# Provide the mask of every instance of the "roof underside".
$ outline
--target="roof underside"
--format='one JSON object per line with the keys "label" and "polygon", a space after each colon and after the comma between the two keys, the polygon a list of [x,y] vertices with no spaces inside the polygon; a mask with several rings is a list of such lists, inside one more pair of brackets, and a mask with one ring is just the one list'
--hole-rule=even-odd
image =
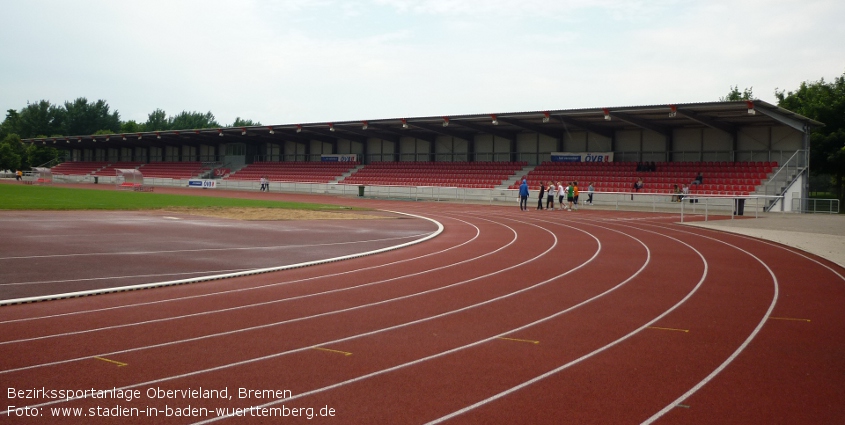
{"label": "roof underside", "polygon": [[212,145],[222,143],[282,143],[288,141],[304,143],[314,139],[332,143],[342,139],[361,142],[374,138],[397,142],[401,136],[412,137],[433,142],[437,136],[449,136],[470,140],[479,135],[488,134],[514,141],[518,133],[537,133],[560,139],[567,133],[586,131],[610,138],[618,131],[646,129],[670,137],[673,131],[679,129],[713,128],[735,136],[741,127],[786,126],[804,133],[823,124],[762,101],[722,102],[544,111],[446,116],[441,116],[254,126],[102,135],[87,135],[26,139],[25,142],[54,145],[61,149],[160,147],[168,145]]}

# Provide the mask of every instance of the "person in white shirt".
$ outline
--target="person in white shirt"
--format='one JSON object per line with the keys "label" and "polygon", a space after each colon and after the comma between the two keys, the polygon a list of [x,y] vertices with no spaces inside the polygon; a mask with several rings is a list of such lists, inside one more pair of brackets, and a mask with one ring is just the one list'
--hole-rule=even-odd
{"label": "person in white shirt", "polygon": [[590,205],[594,204],[593,203],[593,197],[594,189],[593,182],[590,182],[587,191],[588,196],[587,203]]}
{"label": "person in white shirt", "polygon": [[565,197],[566,193],[566,187],[562,184],[563,183],[559,181],[557,182],[558,192],[558,196],[560,208],[558,209],[563,210],[565,205],[564,202]]}

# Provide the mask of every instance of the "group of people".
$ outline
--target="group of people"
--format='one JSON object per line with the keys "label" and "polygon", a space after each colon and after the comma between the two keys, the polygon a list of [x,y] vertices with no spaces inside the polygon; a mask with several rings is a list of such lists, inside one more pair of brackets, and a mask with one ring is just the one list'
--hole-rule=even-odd
{"label": "group of people", "polygon": [[268,191],[269,193],[269,179],[265,176],[261,176],[260,179],[260,191],[265,192],[263,191]]}
{"label": "group of people", "polygon": [[683,184],[681,189],[677,184],[673,184],[673,195],[671,199],[672,202],[682,202],[685,197],[689,194],[689,187],[687,184]]}
{"label": "group of people", "polygon": [[[561,181],[555,182],[549,181],[545,184],[541,183],[538,198],[537,210],[544,210],[543,203],[545,198],[545,209],[550,211],[555,209],[554,204],[556,195],[558,198],[559,210],[563,210],[572,211],[577,210],[578,202],[580,193],[577,182],[568,182],[565,186]],[[519,189],[520,204],[520,208],[523,212],[528,210],[527,202],[528,204],[529,190],[527,180],[523,179]],[[592,205],[594,189],[593,182],[589,183],[587,192],[588,196],[587,204]]]}

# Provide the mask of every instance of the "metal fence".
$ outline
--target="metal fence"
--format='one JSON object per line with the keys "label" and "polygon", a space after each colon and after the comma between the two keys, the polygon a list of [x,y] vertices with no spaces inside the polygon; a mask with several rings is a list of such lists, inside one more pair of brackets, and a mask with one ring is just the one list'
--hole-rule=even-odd
{"label": "metal fence", "polygon": [[837,214],[840,212],[839,201],[838,199],[827,199],[805,198],[792,198],[792,212],[809,213],[820,213]]}

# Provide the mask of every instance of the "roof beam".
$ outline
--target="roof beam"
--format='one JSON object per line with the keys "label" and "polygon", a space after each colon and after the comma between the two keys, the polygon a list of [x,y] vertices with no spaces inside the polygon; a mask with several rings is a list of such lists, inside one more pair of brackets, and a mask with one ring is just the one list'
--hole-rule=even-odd
{"label": "roof beam", "polygon": [[427,141],[431,143],[436,143],[436,138],[428,135],[424,135],[410,131],[407,129],[399,130],[388,127],[378,126],[374,126],[373,124],[369,124],[369,128],[372,129],[390,133],[397,135],[401,137],[412,137],[421,140]]}
{"label": "roof beam", "polygon": [[626,113],[616,112],[611,111],[610,116],[644,129],[646,129],[658,133],[666,137],[672,137],[672,131],[668,128],[630,115]]}
{"label": "roof beam", "polygon": [[704,125],[712,128],[717,129],[729,134],[735,138],[738,131],[734,125],[708,117],[687,109],[677,109],[677,114]]}
{"label": "roof beam", "polygon": [[346,127],[340,127],[336,125],[336,128],[345,132],[351,133],[355,134],[359,136],[363,136],[363,139],[359,142],[365,143],[368,138],[375,138],[388,141],[395,143],[399,143],[399,137],[381,132],[375,130],[370,128],[369,125],[367,130],[356,128]]}
{"label": "roof beam", "polygon": [[318,132],[312,131],[316,129],[302,128],[300,133],[291,134],[290,132],[281,130],[275,130],[275,135],[283,135],[299,143],[306,143],[314,140],[329,143],[334,143],[338,137],[331,136],[327,137]]}
{"label": "roof beam", "polygon": [[566,125],[571,125],[585,130],[608,138],[613,139],[615,132],[613,129],[603,127],[583,122],[566,116],[560,115],[552,115],[553,118],[557,119]]}
{"label": "roof beam", "polygon": [[333,131],[324,129],[314,128],[308,128],[304,130],[309,132],[318,134],[334,139],[335,141],[338,139],[345,139],[353,141],[362,143],[366,142],[366,137],[361,136],[354,134],[344,134],[337,130]]}
{"label": "roof beam", "polygon": [[498,116],[500,117],[497,117],[498,121],[512,125],[523,129],[541,134],[560,140],[563,135],[559,132],[555,131],[551,128],[533,124],[529,123],[516,119]]}
{"label": "roof beam", "polygon": [[452,123],[469,128],[473,130],[503,138],[513,142],[516,138],[514,134],[504,131],[487,127],[482,125],[470,122],[464,121],[454,120],[450,120],[450,124]]}
{"label": "roof beam", "polygon": [[456,137],[468,141],[472,139],[472,135],[457,131],[441,125],[434,125],[423,123],[408,122],[408,125],[416,127],[425,130],[443,135],[452,137]]}

